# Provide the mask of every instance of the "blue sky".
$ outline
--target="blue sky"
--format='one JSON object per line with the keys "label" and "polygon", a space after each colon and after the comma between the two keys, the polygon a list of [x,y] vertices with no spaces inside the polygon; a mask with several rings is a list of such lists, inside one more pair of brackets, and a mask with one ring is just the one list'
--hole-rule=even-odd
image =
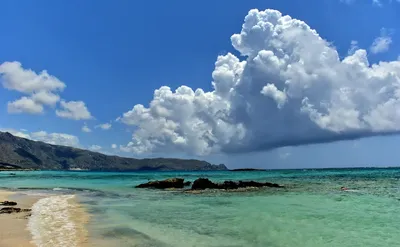
{"label": "blue sky", "polygon": [[[399,82],[400,76],[395,63],[381,68],[384,72],[368,72],[367,78],[372,78],[371,73],[395,73],[391,79],[380,79],[368,85],[368,80],[345,84],[343,65],[316,64],[313,58],[329,47],[328,58],[337,52],[340,59],[351,58],[363,60],[363,53],[355,50],[365,49],[370,66],[381,61],[396,62],[400,54],[400,1],[339,0],[277,1],[129,1],[10,1],[1,2],[2,13],[0,19],[3,34],[0,40],[0,75],[0,128],[37,140],[89,148],[107,153],[134,157],[161,156],[205,159],[217,163],[223,162],[232,167],[294,168],[373,165],[380,166],[396,165],[400,157],[397,151],[400,138],[396,135],[313,145],[314,137],[321,136],[328,139],[337,134],[339,140],[356,131],[378,134],[385,132],[398,132],[400,124],[395,104],[382,110],[378,105],[391,101],[385,96],[372,99],[371,92]],[[273,9],[296,20],[301,20],[327,42],[322,43],[312,35],[310,30],[299,29],[301,33],[290,30],[280,41],[298,40],[298,50],[295,42],[286,45],[284,50],[291,58],[303,60],[311,69],[332,67],[328,75],[338,74],[327,80],[321,69],[312,72],[327,81],[329,87],[335,85],[369,93],[350,95],[350,102],[342,100],[340,109],[354,109],[349,113],[338,113],[337,109],[317,107],[322,101],[337,106],[337,88],[323,90],[303,77],[301,87],[317,90],[296,94],[293,88],[283,88],[284,81],[295,80],[300,77],[269,71],[268,67],[251,69],[256,60],[247,62],[247,67],[240,63],[270,50],[278,54],[271,37],[264,33],[245,36],[242,25],[251,8],[260,10],[252,16],[269,23],[275,14],[263,10]],[[33,89],[27,86],[30,82],[22,74],[30,70],[38,74],[44,70],[55,78],[50,81],[58,86],[49,88],[40,83]],[[251,80],[242,79],[235,87],[227,82],[224,66],[215,65],[219,55],[223,64],[236,64],[230,69],[240,74],[243,65]],[[168,90],[160,90],[159,100],[154,101],[154,90],[167,86],[173,91],[183,85],[182,93],[169,95]],[[198,98],[193,100],[189,89],[201,88],[206,94],[200,98],[208,102],[201,105]],[[291,142],[311,143],[311,145],[292,147],[282,147],[276,143]],[[225,84],[240,92],[229,96],[221,89]],[[328,117],[316,119],[312,112],[331,113]],[[241,113],[244,102],[251,106],[252,112]],[[296,108],[297,100],[307,98],[311,101]],[[351,122],[354,111],[365,119]],[[229,107],[229,113],[222,118],[216,113]],[[272,101],[261,101],[260,97],[272,97],[276,102],[271,109]],[[47,100],[31,101],[38,98],[38,92],[44,93]],[[301,107],[308,115],[297,119]],[[260,146],[278,146],[277,150],[269,148],[260,150]],[[212,81],[221,86],[215,92]],[[257,95],[242,93],[252,91],[256,88]],[[132,108],[141,103],[145,109]],[[236,41],[230,39],[233,34],[238,34]],[[258,79],[263,87],[255,87]],[[315,42],[315,48],[306,43]],[[391,99],[398,100],[393,92]],[[239,101],[239,94],[246,101]],[[233,56],[223,58],[229,52]],[[154,108],[148,107],[153,100]],[[213,97],[206,93],[214,91]],[[353,78],[365,76],[358,74]],[[254,85],[246,88],[247,83]]]}

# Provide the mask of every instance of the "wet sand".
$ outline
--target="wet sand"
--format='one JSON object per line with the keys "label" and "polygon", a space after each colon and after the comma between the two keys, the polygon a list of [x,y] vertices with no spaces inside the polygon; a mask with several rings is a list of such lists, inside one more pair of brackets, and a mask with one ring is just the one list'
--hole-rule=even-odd
{"label": "wet sand", "polygon": [[84,208],[75,198],[70,200],[71,206],[72,204],[71,213],[71,219],[74,223],[76,225],[77,235],[78,241],[77,242],[79,247],[86,247],[91,246],[88,242],[88,232],[86,228],[87,223],[88,224],[90,217],[85,208]]}
{"label": "wet sand", "polygon": [[[4,214],[0,214],[0,247],[32,247],[36,246],[31,242],[31,234],[27,229],[28,217],[31,212],[21,212],[23,213]],[[20,196],[15,193],[7,191],[0,190],[0,203],[7,200],[11,201],[15,201],[19,204],[14,207],[22,208],[31,208],[36,201],[40,199],[40,197]]]}

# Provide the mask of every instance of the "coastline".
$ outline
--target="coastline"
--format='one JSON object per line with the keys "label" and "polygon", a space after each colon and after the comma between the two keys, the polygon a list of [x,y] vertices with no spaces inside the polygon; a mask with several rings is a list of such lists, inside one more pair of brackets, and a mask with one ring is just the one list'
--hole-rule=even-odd
{"label": "coastline", "polygon": [[[0,190],[0,202],[5,201],[14,201],[18,203],[16,207],[26,209],[32,209],[32,212],[26,212],[6,214],[0,214],[0,247],[26,247],[45,246],[60,247],[65,245],[67,241],[71,241],[71,247],[81,247],[88,246],[88,233],[86,229],[86,225],[89,220],[89,216],[84,208],[79,204],[74,195],[64,196],[55,195],[43,196],[32,195],[4,190]],[[73,225],[73,229],[67,229],[74,232],[74,239],[62,239],[67,235],[71,238],[71,232],[63,232],[59,230]],[[64,210],[64,216],[60,211],[58,198],[64,198],[65,206],[60,210]],[[49,225],[48,222],[41,222],[41,220],[51,218],[55,225],[50,224],[50,228],[44,229],[44,226]],[[64,221],[57,222],[56,223],[57,218]],[[35,229],[36,231],[31,231],[28,229]],[[67,213],[68,217],[63,218]],[[43,208],[44,204],[47,207]],[[48,203],[54,201],[54,203]],[[1,208],[6,206],[0,206]]]}
{"label": "coastline", "polygon": [[[2,214],[0,216],[0,247],[32,247],[36,246],[32,243],[31,235],[27,228],[29,212],[22,212],[24,213]],[[15,207],[26,208],[31,208],[35,202],[37,202],[41,197],[22,196],[18,196],[18,205]],[[8,200],[12,201],[16,195],[16,193],[5,190],[0,190],[0,202]]]}

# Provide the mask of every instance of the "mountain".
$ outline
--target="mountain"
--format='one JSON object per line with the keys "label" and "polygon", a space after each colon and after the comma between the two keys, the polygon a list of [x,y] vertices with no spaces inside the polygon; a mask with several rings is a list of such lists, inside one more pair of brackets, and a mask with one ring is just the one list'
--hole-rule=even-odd
{"label": "mountain", "polygon": [[7,132],[0,132],[0,169],[29,169],[52,170],[77,170],[108,171],[127,171],[150,170],[160,171],[177,170],[227,170],[226,165],[213,165],[205,161],[165,158],[143,159],[127,158],[115,156],[110,156],[86,150],[63,146],[53,145],[14,136]]}

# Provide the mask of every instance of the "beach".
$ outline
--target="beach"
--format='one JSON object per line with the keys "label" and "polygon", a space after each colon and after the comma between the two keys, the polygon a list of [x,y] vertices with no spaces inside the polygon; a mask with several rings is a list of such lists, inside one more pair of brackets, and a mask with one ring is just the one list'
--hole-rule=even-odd
{"label": "beach", "polygon": [[[89,219],[89,215],[85,212],[85,210],[75,199],[75,195],[43,195],[17,192],[13,192],[5,190],[0,190],[0,202],[7,201],[17,202],[15,208],[28,209],[32,209],[32,211],[0,215],[0,247],[32,247],[36,246],[43,247],[63,247],[61,246],[76,247],[87,246],[87,241],[88,237],[85,227]],[[0,206],[1,208],[6,206]]]}
{"label": "beach", "polygon": [[[30,241],[32,240],[31,235],[27,228],[29,212],[22,212],[24,213],[2,214],[0,216],[0,247],[32,247],[36,246]],[[34,203],[40,198],[37,197],[22,196],[18,198],[18,205],[15,207],[26,208],[31,208]],[[7,200],[11,201],[14,199],[15,193],[3,190],[0,190],[0,202],[7,201]]]}

